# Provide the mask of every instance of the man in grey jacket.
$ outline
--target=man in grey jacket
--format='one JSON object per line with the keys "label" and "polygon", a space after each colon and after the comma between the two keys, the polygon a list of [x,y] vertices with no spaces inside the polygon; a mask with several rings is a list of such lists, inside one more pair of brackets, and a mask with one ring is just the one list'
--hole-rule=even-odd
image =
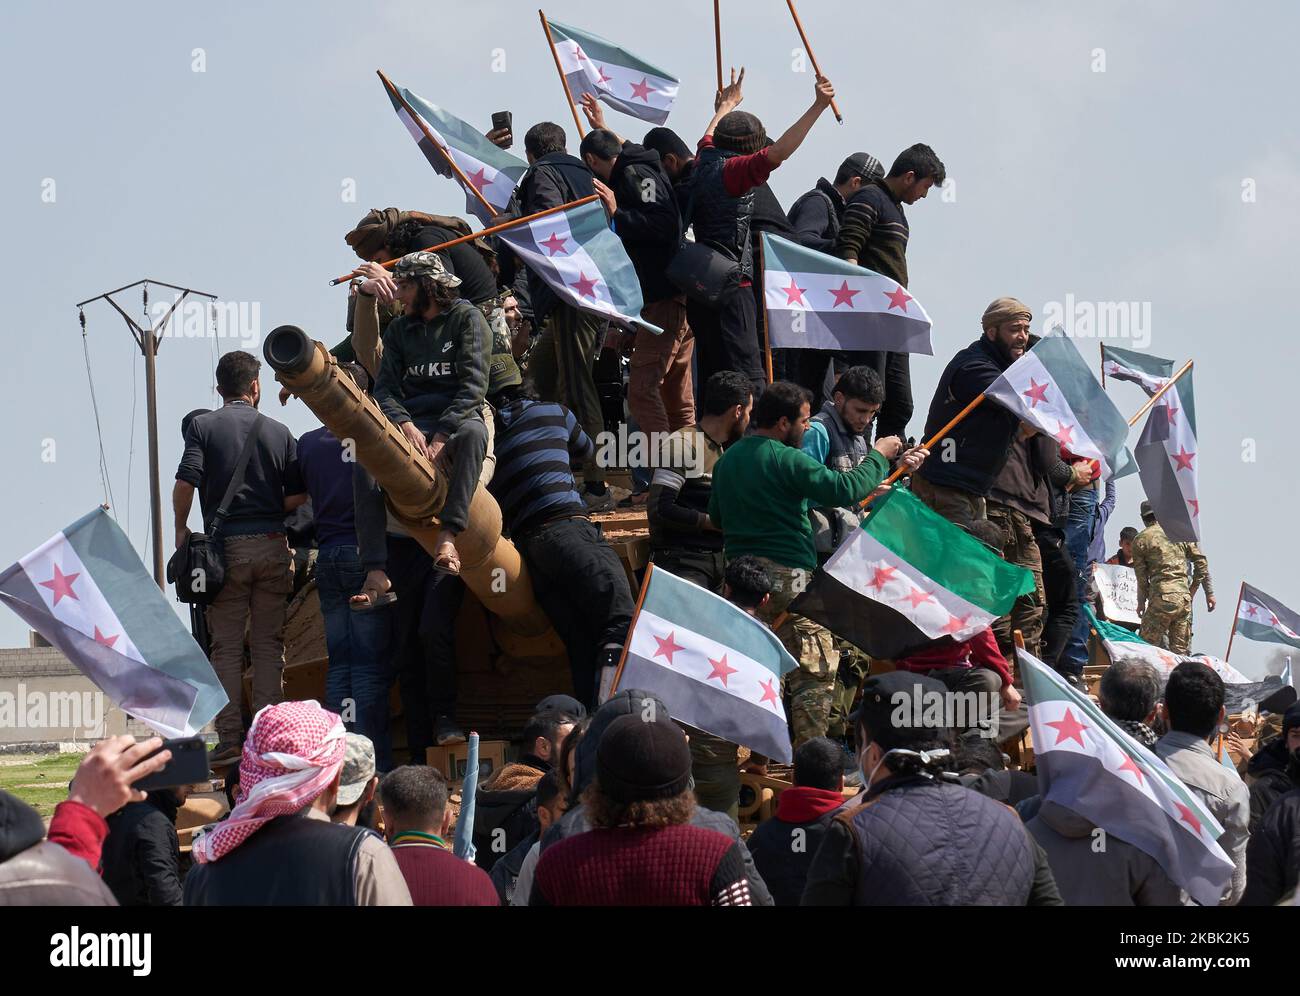
{"label": "man in grey jacket", "polygon": [[1232,905],[1240,901],[1246,885],[1246,848],[1249,834],[1250,800],[1248,788],[1234,770],[1222,764],[1208,742],[1224,719],[1224,686],[1220,677],[1208,666],[1196,661],[1184,661],[1172,671],[1166,684],[1162,713],[1169,731],[1156,745],[1155,752],[1187,787],[1198,795],[1225,831],[1217,841],[1234,863],[1234,872],[1230,888],[1221,900],[1221,905]]}

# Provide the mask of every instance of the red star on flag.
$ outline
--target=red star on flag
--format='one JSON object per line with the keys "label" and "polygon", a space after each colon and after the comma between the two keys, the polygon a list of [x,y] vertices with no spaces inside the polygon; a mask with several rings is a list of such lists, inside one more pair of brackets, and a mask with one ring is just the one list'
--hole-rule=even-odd
{"label": "red star on flag", "polygon": [[968,617],[958,617],[950,613],[948,622],[941,631],[943,634],[954,634],[966,627]]}
{"label": "red star on flag", "polygon": [[885,565],[876,567],[874,574],[871,580],[867,583],[867,587],[879,590],[887,583],[893,579],[893,575],[897,572],[897,568],[892,566]]}
{"label": "red star on flag", "polygon": [[834,296],[835,300],[832,307],[836,307],[842,304],[847,304],[850,308],[854,308],[853,297],[862,292],[859,290],[853,290],[848,288],[847,280],[844,280],[839,288],[834,288],[830,289],[830,293]]}
{"label": "red star on flag", "polygon": [[682,646],[675,643],[675,629],[666,638],[654,637],[658,644],[658,648],[652,657],[665,656],[670,666],[673,662],[673,654],[677,651],[683,649]]}
{"label": "red star on flag", "polygon": [[1049,385],[1048,381],[1039,385],[1031,376],[1031,388],[1021,393],[1027,397],[1031,403],[1031,408],[1035,408],[1038,402],[1046,402],[1045,393]]}
{"label": "red star on flag", "polygon": [[1256,607],[1252,603],[1246,607],[1246,614],[1250,616],[1252,619],[1256,617],[1257,613]]}
{"label": "red star on flag", "polygon": [[1137,779],[1140,784],[1144,783],[1145,777],[1142,771],[1136,764],[1131,757],[1126,756],[1124,763],[1119,766],[1118,771],[1130,771]]}
{"label": "red star on flag", "polygon": [[655,88],[648,84],[648,77],[643,76],[643,80],[639,83],[633,83],[629,84],[631,89],[631,99],[639,98],[648,104],[648,96],[651,92],[655,92]]}
{"label": "red star on flag", "polygon": [[580,277],[579,281],[569,285],[577,290],[581,297],[587,297],[596,298],[594,290],[600,281],[594,280],[586,277],[584,272],[580,272]]}
{"label": "red star on flag", "polygon": [[567,243],[567,239],[559,236],[558,232],[553,232],[549,238],[538,243],[540,245],[547,248],[548,256],[553,257],[558,254],[563,255],[567,255],[563,248]]}
{"label": "red star on flag", "polygon": [[1064,718],[1059,721],[1045,723],[1057,731],[1057,739],[1054,744],[1059,744],[1068,739],[1076,741],[1081,747],[1085,746],[1081,733],[1090,728],[1077,721],[1067,705]]}
{"label": "red star on flag", "polygon": [[727,654],[724,654],[720,660],[709,659],[709,663],[713,666],[713,670],[708,679],[718,678],[725,687],[728,684],[727,679],[729,674],[736,673],[738,669],[731,667],[727,664]]}
{"label": "red star on flag", "polygon": [[787,304],[797,303],[806,306],[806,302],[803,298],[803,294],[807,288],[799,288],[792,276],[789,286],[783,289],[787,296]]}
{"label": "red star on flag", "polygon": [[1181,410],[1171,404],[1167,404],[1162,406],[1162,407],[1166,414],[1170,426],[1174,425],[1177,420],[1177,414]]}
{"label": "red star on flag", "polygon": [[94,629],[94,637],[95,641],[107,647],[112,648],[120,634],[116,634],[110,637],[100,631],[97,625]]}
{"label": "red star on flag", "polygon": [[602,84],[609,81],[613,78],[605,74],[603,66],[599,66],[598,69],[599,77],[597,82]]}
{"label": "red star on flag", "polygon": [[1199,514],[1199,500],[1193,499],[1187,499],[1188,504],[1192,505],[1192,513],[1193,517],[1197,517]]}
{"label": "red star on flag", "polygon": [[775,679],[769,679],[765,682],[760,682],[763,692],[758,704],[763,704],[769,701],[773,703],[774,710],[777,710],[778,694],[775,688]]}
{"label": "red star on flag", "polygon": [[1197,835],[1200,836],[1202,831],[1202,825],[1191,809],[1182,803],[1175,801],[1174,804],[1179,811],[1179,819],[1191,826]]}
{"label": "red star on flag", "polygon": [[575,45],[575,60],[580,62],[583,61],[587,61],[587,57],[579,45]]}
{"label": "red star on flag", "polygon": [[68,575],[63,574],[58,564],[53,564],[54,576],[51,580],[39,582],[40,585],[49,588],[53,593],[53,605],[57,606],[62,598],[66,596],[78,601],[79,599],[72,589],[73,584],[79,576],[79,572]]}
{"label": "red star on flag", "polygon": [[491,183],[485,176],[485,168],[480,168],[475,173],[467,175],[467,179],[474,188],[481,193],[484,188]]}
{"label": "red star on flag", "polygon": [[1196,455],[1195,452],[1188,452],[1180,445],[1179,452],[1171,455],[1172,459],[1177,463],[1176,471],[1187,470],[1193,470],[1192,461]]}
{"label": "red star on flag", "polygon": [[927,602],[934,601],[933,595],[918,588],[912,590],[906,597],[910,600],[911,604],[914,609]]}
{"label": "red star on flag", "polygon": [[899,286],[892,292],[883,292],[890,300],[889,310],[897,307],[905,313],[907,312],[907,303],[913,299]]}
{"label": "red star on flag", "polygon": [[1074,443],[1073,435],[1074,427],[1064,422],[1060,422],[1055,437],[1062,446],[1067,446]]}

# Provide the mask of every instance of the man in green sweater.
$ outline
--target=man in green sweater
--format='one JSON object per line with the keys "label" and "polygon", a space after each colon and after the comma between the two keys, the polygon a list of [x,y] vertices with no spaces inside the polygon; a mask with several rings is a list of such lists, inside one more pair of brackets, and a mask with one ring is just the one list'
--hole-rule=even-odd
{"label": "man in green sweater", "polygon": [[[715,465],[708,517],[723,533],[726,560],[749,554],[761,559],[773,578],[772,596],[759,615],[768,624],[784,614],[792,599],[805,588],[818,563],[813,536],[806,510],[809,500],[817,507],[845,507],[861,502],[877,488],[889,472],[889,461],[901,455],[901,465],[909,472],[917,469],[929,454],[922,446],[906,450],[897,435],[878,439],[867,458],[849,472],[833,471],[799,449],[810,422],[811,393],[793,383],[775,382],[756,401],[753,415],[754,433],[733,444]],[[838,656],[830,631],[803,616],[787,614],[775,632],[800,666],[785,678],[794,747],[826,733],[833,697]]]}

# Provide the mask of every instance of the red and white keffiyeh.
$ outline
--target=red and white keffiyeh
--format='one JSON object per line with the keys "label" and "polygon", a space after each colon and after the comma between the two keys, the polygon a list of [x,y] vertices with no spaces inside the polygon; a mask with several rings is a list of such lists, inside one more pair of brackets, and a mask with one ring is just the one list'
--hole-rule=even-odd
{"label": "red and white keffiyeh", "polygon": [[295,813],[318,797],[341,771],[346,749],[346,731],[339,716],[322,708],[316,701],[308,700],[280,703],[262,708],[254,719],[243,748],[236,805],[227,818],[193,842],[192,856],[199,864],[216,861],[242,844],[267,822],[279,816]]}

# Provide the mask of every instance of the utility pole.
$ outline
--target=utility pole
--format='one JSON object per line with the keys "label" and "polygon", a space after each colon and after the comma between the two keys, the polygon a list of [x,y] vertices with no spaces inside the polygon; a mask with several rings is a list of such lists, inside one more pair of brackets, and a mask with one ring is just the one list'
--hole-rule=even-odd
{"label": "utility pole", "polygon": [[[156,358],[164,330],[173,313],[190,294],[216,301],[215,295],[157,281],[146,278],[80,302],[76,306],[80,311],[86,305],[99,300],[107,301],[125,320],[144,358],[149,462],[151,520],[154,576],[161,590],[166,588],[158,446],[156,384]],[[157,322],[149,321],[149,328],[142,327],[113,299],[113,295],[144,284],[145,311],[148,307],[148,286],[152,285],[177,291],[180,295]],[[84,329],[84,312],[82,318]]]}

